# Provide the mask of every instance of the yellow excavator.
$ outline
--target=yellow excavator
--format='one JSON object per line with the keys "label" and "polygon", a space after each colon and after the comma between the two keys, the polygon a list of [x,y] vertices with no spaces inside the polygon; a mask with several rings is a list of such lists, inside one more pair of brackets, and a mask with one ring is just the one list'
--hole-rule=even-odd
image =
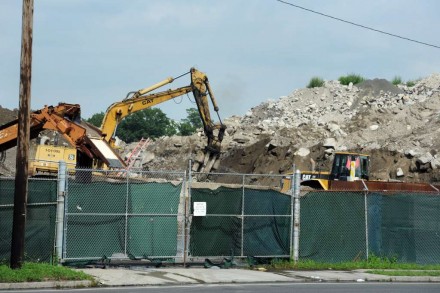
{"label": "yellow excavator", "polygon": [[[101,127],[98,129],[103,139],[109,142],[111,146],[115,147],[115,135],[118,124],[127,116],[134,113],[157,105],[172,99],[192,92],[194,97],[203,126],[204,132],[207,138],[207,144],[204,151],[203,156],[198,156],[195,166],[194,171],[205,172],[209,172],[217,161],[220,154],[221,145],[226,127],[222,122],[218,113],[219,108],[211,88],[206,74],[192,67],[189,72],[176,78],[170,77],[158,83],[146,88],[128,94],[126,98],[109,106],[103,119]],[[171,83],[176,79],[185,75],[190,73],[191,79],[190,85],[174,89],[153,93],[151,92],[166,85]],[[214,123],[210,113],[210,109],[209,100],[211,100],[212,106],[217,115],[219,122]]]}
{"label": "yellow excavator", "polygon": [[[111,104],[107,109],[100,128],[84,122],[80,125],[87,130],[87,138],[95,143],[95,145],[99,145],[101,141],[107,143],[115,149],[115,135],[118,124],[126,117],[134,113],[154,106],[172,99],[192,92],[203,124],[204,132],[207,138],[207,144],[202,154],[199,154],[193,167],[193,171],[208,173],[216,164],[220,155],[221,145],[226,127],[222,122],[218,113],[219,108],[209,83],[208,77],[203,73],[192,67],[190,71],[176,78],[170,77],[158,83],[146,88],[133,92],[128,93],[127,97],[121,101]],[[30,174],[35,174],[38,172],[49,172],[53,173],[57,172],[57,163],[59,159],[63,159],[71,165],[76,165],[75,158],[72,154],[73,150],[67,147],[59,146],[37,145],[35,160],[31,165],[31,170]],[[190,85],[174,89],[169,89],[164,91],[152,93],[151,92],[170,83],[186,74],[190,74],[191,78]],[[81,166],[105,169],[109,167],[109,159],[105,160],[90,160],[90,156],[82,156]],[[214,123],[210,113],[210,106],[208,98],[211,100],[212,106],[218,117],[219,123]]]}

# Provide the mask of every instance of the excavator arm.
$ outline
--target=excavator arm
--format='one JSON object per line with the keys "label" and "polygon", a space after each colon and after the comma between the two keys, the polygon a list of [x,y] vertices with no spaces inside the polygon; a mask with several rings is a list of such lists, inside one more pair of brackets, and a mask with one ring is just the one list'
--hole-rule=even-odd
{"label": "excavator arm", "polygon": [[[142,89],[136,92],[131,92],[124,100],[114,103],[107,108],[101,127],[102,137],[113,146],[115,133],[118,125],[125,117],[138,111],[146,109],[167,101],[174,98],[191,92],[193,93],[204,128],[204,132],[208,140],[205,150],[205,154],[201,158],[197,159],[195,171],[209,172],[217,160],[220,153],[220,148],[226,127],[222,122],[218,114],[219,107],[213,94],[206,75],[193,67],[189,72],[191,76],[191,84],[187,86],[155,93],[149,93],[174,81],[175,79],[170,77],[150,87]],[[217,115],[220,122],[216,124],[212,120],[210,112],[208,95],[212,103],[213,108]]]}
{"label": "excavator arm", "polygon": [[[81,138],[85,135],[85,129],[72,121],[78,120],[80,116],[80,106],[72,104],[64,104],[64,103],[57,106],[45,106],[43,109],[35,111],[30,114],[30,139],[36,138],[43,129],[49,129],[59,131],[71,145],[76,146]],[[18,120],[14,120],[6,124],[0,126],[0,152],[16,146],[18,133]]]}
{"label": "excavator arm", "polygon": [[184,87],[178,89],[161,92],[155,94],[151,94],[147,96],[134,96],[128,99],[124,99],[123,101],[117,102],[109,106],[105,114],[101,127],[102,137],[112,145],[118,124],[127,116],[134,113],[154,106],[174,98],[191,92],[191,87]]}
{"label": "excavator arm", "polygon": [[[86,129],[80,125],[81,121],[80,116],[80,106],[76,104],[71,104],[61,103],[57,106],[46,106],[42,109],[35,111],[31,113],[30,126],[30,139],[36,138],[41,131],[45,129],[58,131],[72,146],[91,159],[99,159],[114,167],[125,167],[121,159],[114,160],[113,153],[108,160],[108,151],[112,151],[110,147],[98,145],[91,139],[87,135]],[[4,125],[0,126],[0,152],[16,146],[18,133],[18,120],[14,120]]]}
{"label": "excavator arm", "polygon": [[[219,109],[215,98],[212,92],[207,76],[201,72],[194,69],[191,69],[192,83],[192,90],[199,112],[202,121],[204,126],[204,132],[208,139],[207,149],[211,152],[218,153],[220,152],[220,148],[223,138],[226,127],[221,121],[220,117],[218,113]],[[216,113],[220,123],[215,124],[211,117],[209,105],[208,96],[212,102],[213,108]],[[215,136],[214,131],[218,130],[217,136]]]}

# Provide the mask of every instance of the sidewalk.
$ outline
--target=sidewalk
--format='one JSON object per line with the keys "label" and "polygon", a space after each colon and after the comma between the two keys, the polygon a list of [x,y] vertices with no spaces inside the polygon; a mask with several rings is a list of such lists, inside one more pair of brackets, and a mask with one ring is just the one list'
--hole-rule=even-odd
{"label": "sidewalk", "polygon": [[[159,268],[134,267],[130,268],[111,268],[103,269],[99,268],[81,269],[80,270],[90,275],[94,276],[99,285],[104,286],[139,286],[162,285],[203,284],[250,283],[296,282],[388,282],[392,281],[397,282],[440,282],[440,277],[404,277],[398,276],[394,277],[370,274],[365,272],[367,270],[341,271],[291,271],[267,272],[246,269],[190,268]],[[0,283],[0,289],[58,288],[77,287],[86,287],[92,284],[90,281],[70,281],[66,282],[49,282],[27,283]]]}

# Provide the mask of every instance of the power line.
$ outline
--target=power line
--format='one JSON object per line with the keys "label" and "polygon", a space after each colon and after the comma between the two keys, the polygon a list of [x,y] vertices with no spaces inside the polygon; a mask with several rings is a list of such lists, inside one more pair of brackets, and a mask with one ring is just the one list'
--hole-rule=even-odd
{"label": "power line", "polygon": [[336,17],[329,15],[316,11],[297,5],[289,2],[280,0],[275,0],[277,1],[284,4],[297,8],[316,14],[329,18],[346,23],[366,29],[387,35],[405,40],[424,45],[440,49],[440,46],[435,45],[419,41],[405,37],[380,30],[376,29],[366,26],[349,21]]}

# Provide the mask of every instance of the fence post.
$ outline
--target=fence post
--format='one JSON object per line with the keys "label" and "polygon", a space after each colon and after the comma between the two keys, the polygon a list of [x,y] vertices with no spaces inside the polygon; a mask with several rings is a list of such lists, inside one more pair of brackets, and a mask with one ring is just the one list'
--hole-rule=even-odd
{"label": "fence post", "polygon": [[294,225],[294,179],[295,165],[294,164],[292,170],[293,170],[292,174],[290,177],[291,205],[291,215],[290,232],[290,236],[289,234],[290,240],[290,260],[292,261],[294,257],[294,248],[293,244],[294,240],[294,233],[293,235]]}
{"label": "fence post", "polygon": [[56,255],[59,263],[62,259],[63,255],[64,221],[65,202],[66,180],[66,164],[63,160],[59,161],[58,176],[58,185],[57,204],[56,227]]}
{"label": "fence post", "polygon": [[125,170],[126,174],[126,189],[125,208],[125,214],[124,241],[124,255],[127,256],[128,256],[128,250],[127,252],[128,242],[128,220],[129,206],[130,186],[129,173],[129,169],[127,169]]}
{"label": "fence post", "polygon": [[366,258],[368,262],[369,254],[369,241],[368,218],[368,199],[367,201],[368,188],[363,179],[362,182],[364,186],[364,204],[365,222],[365,227],[366,245]]}
{"label": "fence post", "polygon": [[188,255],[188,251],[189,229],[189,218],[191,207],[190,208],[191,201],[190,196],[191,192],[192,170],[192,161],[191,158],[188,162],[188,174],[186,190],[187,191],[185,196],[184,221],[184,228],[183,226],[184,236],[183,266],[185,269],[187,260]]}
{"label": "fence post", "polygon": [[301,175],[300,170],[296,170],[294,174],[293,191],[294,207],[293,230],[293,260],[295,264],[298,262],[299,258],[299,244],[300,222],[300,181]]}
{"label": "fence post", "polygon": [[241,253],[240,251],[242,258],[244,255],[244,218],[245,192],[245,174],[243,174],[242,179],[242,199],[241,206],[242,204],[241,213]]}

